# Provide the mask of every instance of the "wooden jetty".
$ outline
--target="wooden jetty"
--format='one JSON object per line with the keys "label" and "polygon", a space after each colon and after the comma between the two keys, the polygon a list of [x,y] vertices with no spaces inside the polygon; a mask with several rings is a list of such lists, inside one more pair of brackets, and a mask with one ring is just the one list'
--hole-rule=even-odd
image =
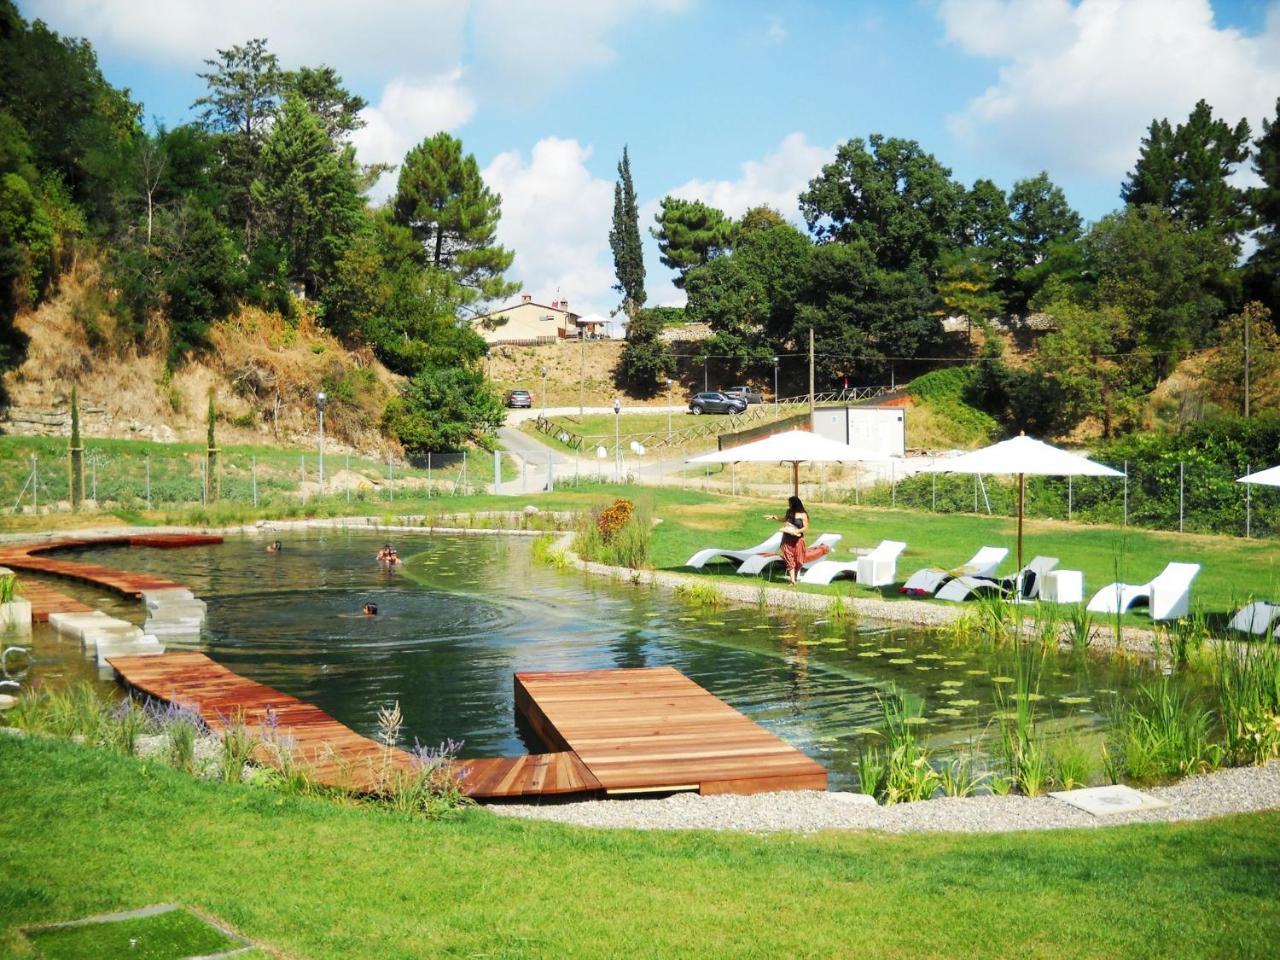
{"label": "wooden jetty", "polygon": [[[697,790],[705,794],[827,788],[827,770],[669,667],[560,673],[521,673],[516,675],[516,708],[553,752],[520,757],[459,760],[465,792],[474,798],[495,800],[565,794],[588,795]],[[305,764],[312,778],[325,785],[366,792],[385,788],[388,769],[410,769],[415,761],[409,753],[387,748],[354,732],[318,708],[232,672],[201,653],[168,653],[159,656],[117,657],[108,661],[125,683],[155,698],[194,709],[215,732],[238,720],[256,733],[291,739],[294,763]],[[268,764],[277,760],[265,749],[257,757]]]}

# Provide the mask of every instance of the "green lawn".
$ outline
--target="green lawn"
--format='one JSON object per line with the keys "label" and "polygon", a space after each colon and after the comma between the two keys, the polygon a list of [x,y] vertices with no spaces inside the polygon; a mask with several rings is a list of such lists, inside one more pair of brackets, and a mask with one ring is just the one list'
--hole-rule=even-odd
{"label": "green lawn", "polygon": [[1207,822],[997,836],[832,834],[815,837],[606,832],[500,819],[481,810],[453,822],[431,823],[377,810],[343,807],[251,788],[196,782],[172,770],[68,744],[0,737],[0,837],[7,861],[0,875],[0,956],[30,956],[16,928],[169,901],[191,905],[286,956],[303,958],[542,957],[1123,957],[1268,956],[1280,936],[1280,813],[1243,816]]}

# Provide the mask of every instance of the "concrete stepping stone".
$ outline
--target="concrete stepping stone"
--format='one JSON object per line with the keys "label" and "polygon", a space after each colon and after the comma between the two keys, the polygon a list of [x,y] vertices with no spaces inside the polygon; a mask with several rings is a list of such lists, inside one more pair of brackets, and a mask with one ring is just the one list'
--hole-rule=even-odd
{"label": "concrete stepping stone", "polygon": [[1065,791],[1051,792],[1049,796],[1096,816],[1104,816],[1150,809],[1162,808],[1168,806],[1166,802],[1122,784]]}

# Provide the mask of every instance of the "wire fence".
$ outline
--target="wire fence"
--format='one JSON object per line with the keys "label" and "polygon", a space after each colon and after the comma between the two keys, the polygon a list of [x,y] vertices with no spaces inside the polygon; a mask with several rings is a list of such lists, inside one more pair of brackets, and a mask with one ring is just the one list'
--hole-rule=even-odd
{"label": "wire fence", "polygon": [[[481,492],[492,479],[484,457],[469,458],[467,452],[426,454],[405,464],[344,455],[274,451],[266,454],[218,451],[212,465],[203,451],[115,451],[90,446],[83,455],[83,498],[79,509],[109,511],[204,506],[219,502],[259,507],[304,503],[317,499],[375,503],[407,498],[456,496]],[[49,513],[71,511],[71,462],[68,454],[28,451],[15,457],[12,450],[0,464],[0,506],[12,513],[27,512]]]}

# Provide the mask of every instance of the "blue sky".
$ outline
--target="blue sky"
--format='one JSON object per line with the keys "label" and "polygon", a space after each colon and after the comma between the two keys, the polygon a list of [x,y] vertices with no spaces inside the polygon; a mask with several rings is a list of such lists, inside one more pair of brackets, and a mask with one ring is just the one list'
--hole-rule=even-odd
{"label": "blue sky", "polygon": [[[151,116],[171,126],[191,118],[190,104],[203,90],[196,73],[217,48],[264,35],[285,65],[329,63],[369,102],[368,125],[354,140],[364,159],[396,162],[410,145],[443,128],[461,138],[505,200],[500,238],[518,254],[512,274],[540,299],[563,295],[580,309],[606,312],[616,304],[607,241],[615,166],[624,143],[629,144],[645,229],[663,194],[703,198],[736,215],[752,203],[769,202],[795,217],[795,197],[842,141],[876,132],[916,139],[966,183],[987,176],[1003,186],[1046,169],[1085,217],[1093,220],[1117,206],[1119,186],[1152,117],[1183,119],[1200,96],[1230,119],[1271,117],[1280,91],[1280,2],[1273,0],[905,0],[901,2],[732,2],[728,0],[395,0],[289,2],[285,0],[19,0],[24,15],[93,42],[108,79],[131,89]],[[650,302],[680,302],[651,250]]]}

